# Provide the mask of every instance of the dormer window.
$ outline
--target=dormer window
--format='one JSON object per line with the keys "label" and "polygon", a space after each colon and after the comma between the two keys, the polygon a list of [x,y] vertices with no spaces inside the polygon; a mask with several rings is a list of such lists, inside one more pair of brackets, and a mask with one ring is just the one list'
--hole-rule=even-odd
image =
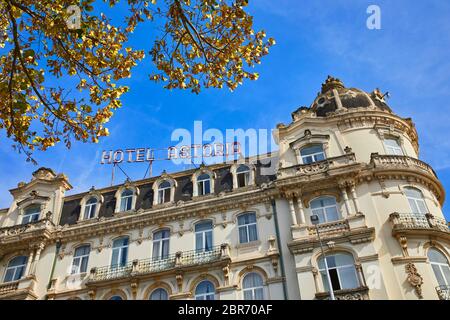
{"label": "dormer window", "polygon": [[96,214],[96,208],[98,201],[95,197],[91,197],[86,203],[85,205],[84,216],[84,220],[86,220],[94,218]]}
{"label": "dormer window", "polygon": [[161,182],[158,188],[158,204],[162,204],[165,203],[170,202],[171,196],[171,185],[169,181],[165,181]]}
{"label": "dormer window", "polygon": [[237,181],[237,186],[238,188],[248,186],[250,183],[250,169],[248,166],[244,165],[240,165],[237,169],[236,171]]}
{"label": "dormer window", "polygon": [[203,195],[210,194],[211,192],[211,178],[209,174],[202,174],[197,178],[198,194],[199,195]]}
{"label": "dormer window", "polygon": [[312,145],[305,147],[300,150],[301,159],[303,164],[309,164],[320,161],[325,160],[325,154],[323,148],[323,146],[319,144],[315,144],[317,145]]}
{"label": "dormer window", "polygon": [[24,210],[24,213],[22,219],[22,224],[26,224],[40,220],[39,219],[41,209],[40,205],[32,205]]}
{"label": "dormer window", "polygon": [[389,155],[399,155],[403,156],[404,154],[402,147],[401,147],[398,139],[392,138],[388,138],[384,139],[384,144],[386,152]]}
{"label": "dormer window", "polygon": [[128,211],[132,209],[133,195],[133,191],[129,189],[124,189],[126,190],[122,191],[120,201],[120,211],[123,212]]}

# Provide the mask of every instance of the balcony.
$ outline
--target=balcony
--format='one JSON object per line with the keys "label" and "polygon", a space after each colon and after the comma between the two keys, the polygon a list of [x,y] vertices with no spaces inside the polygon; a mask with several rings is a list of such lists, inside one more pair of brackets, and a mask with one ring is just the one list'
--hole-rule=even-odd
{"label": "balcony", "polygon": [[351,165],[356,163],[356,158],[354,153],[349,153],[342,156],[335,157],[326,159],[322,161],[316,162],[309,164],[304,164],[292,166],[284,168],[280,168],[278,171],[278,179],[296,176],[306,176],[326,172],[330,170]]}
{"label": "balcony", "polygon": [[410,169],[414,171],[424,172],[436,178],[437,176],[433,169],[426,163],[418,159],[407,156],[393,155],[381,155],[377,153],[371,153],[371,164],[373,164],[375,168],[391,168]]}
{"label": "balcony", "polygon": [[[334,291],[335,299],[338,300],[370,300],[368,292],[369,292],[369,288],[364,286],[357,288],[353,289],[337,290]],[[316,299],[321,300],[329,300],[329,292],[319,292],[321,293],[316,293]]]}
{"label": "balcony", "polygon": [[440,300],[450,300],[450,286],[443,286],[445,285],[436,287],[436,290]]}
{"label": "balcony", "polygon": [[426,214],[400,213],[394,212],[389,216],[393,229],[392,233],[395,237],[398,234],[423,234],[425,235],[434,234],[437,236],[442,236],[448,239],[450,234],[449,227],[445,219],[434,216],[430,214]]}
{"label": "balcony", "polygon": [[37,297],[34,291],[35,284],[35,280],[34,276],[28,276],[16,281],[0,284],[0,300],[23,300],[36,299]]}
{"label": "balcony", "polygon": [[229,261],[230,257],[228,244],[225,244],[213,247],[210,251],[197,251],[177,252],[177,253],[158,260],[154,259],[135,260],[126,264],[125,266],[106,266],[97,268],[93,268],[92,267],[88,283],[93,283],[105,281],[116,280],[132,277],[142,276],[152,274],[160,273],[175,269],[179,269],[192,268],[206,264],[212,264],[224,261]]}
{"label": "balcony", "polygon": [[312,251],[314,248],[319,246],[319,239],[317,233],[318,229],[323,244],[328,244],[328,242],[338,242],[347,241],[354,244],[371,241],[374,236],[374,228],[367,227],[365,220],[365,216],[362,214],[356,214],[340,220],[320,224],[316,226],[304,225],[293,226],[292,231],[293,241],[287,244],[293,254],[300,254]]}

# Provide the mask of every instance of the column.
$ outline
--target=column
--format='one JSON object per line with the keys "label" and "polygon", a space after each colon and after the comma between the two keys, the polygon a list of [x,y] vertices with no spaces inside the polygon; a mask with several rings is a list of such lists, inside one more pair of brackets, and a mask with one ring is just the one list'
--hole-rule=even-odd
{"label": "column", "polygon": [[34,249],[32,249],[30,253],[28,258],[25,272],[25,276],[28,276],[30,274],[32,261],[34,260]]}
{"label": "column", "polygon": [[301,199],[298,199],[297,202],[299,209],[300,219],[300,223],[301,225],[305,225],[306,224],[306,220],[305,215],[303,204]]}
{"label": "column", "polygon": [[297,225],[298,224],[295,210],[294,202],[293,198],[290,198],[289,200],[290,214],[291,212],[292,221],[293,225]]}
{"label": "column", "polygon": [[38,261],[39,263],[40,255],[44,247],[44,245],[40,243],[36,250],[36,252],[33,263],[32,264],[30,275],[35,275],[36,270],[37,266]]}
{"label": "column", "polygon": [[356,214],[360,213],[361,211],[360,212],[359,202],[357,198],[356,189],[354,183],[351,187],[351,196],[352,196],[355,208]]}
{"label": "column", "polygon": [[319,278],[319,273],[317,269],[313,267],[312,272],[314,280],[315,288],[316,292],[320,292],[321,290],[320,291]]}
{"label": "column", "polygon": [[347,213],[343,214],[343,218],[347,218],[350,214],[350,209],[349,200],[346,188],[345,186],[341,186],[341,191],[345,206],[346,212]]}
{"label": "column", "polygon": [[359,282],[360,286],[366,286],[366,285],[363,274],[362,270],[362,266],[361,263],[358,262],[354,264],[356,269]]}

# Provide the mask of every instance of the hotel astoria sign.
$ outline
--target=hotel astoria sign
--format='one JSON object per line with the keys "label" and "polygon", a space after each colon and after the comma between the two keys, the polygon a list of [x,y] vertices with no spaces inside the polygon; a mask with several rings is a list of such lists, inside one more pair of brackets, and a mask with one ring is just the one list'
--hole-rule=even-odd
{"label": "hotel astoria sign", "polygon": [[155,160],[191,159],[194,158],[225,157],[241,154],[241,147],[240,143],[235,141],[236,142],[225,143],[199,144],[175,146],[172,146],[165,149],[145,148],[132,148],[112,150],[103,150],[100,163],[103,164],[118,164],[124,162],[132,163],[141,162],[151,162]]}

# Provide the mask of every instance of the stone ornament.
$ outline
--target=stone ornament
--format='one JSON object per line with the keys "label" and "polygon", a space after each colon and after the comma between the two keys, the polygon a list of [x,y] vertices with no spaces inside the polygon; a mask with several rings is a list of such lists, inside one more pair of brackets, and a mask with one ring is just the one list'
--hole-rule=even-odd
{"label": "stone ornament", "polygon": [[412,263],[408,263],[405,267],[407,275],[408,275],[407,280],[414,289],[415,289],[416,293],[420,299],[423,299],[422,292],[422,288],[423,280],[422,276],[418,273],[416,266]]}

